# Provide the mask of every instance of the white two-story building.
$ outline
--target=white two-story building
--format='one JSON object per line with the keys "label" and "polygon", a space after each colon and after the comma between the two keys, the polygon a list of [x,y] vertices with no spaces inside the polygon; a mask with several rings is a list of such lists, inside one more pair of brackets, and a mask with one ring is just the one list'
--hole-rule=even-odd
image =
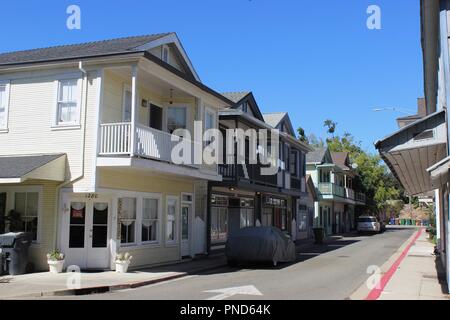
{"label": "white two-story building", "polygon": [[[202,83],[175,33],[166,33],[0,54],[0,233],[11,231],[27,231],[33,233],[34,241],[29,254],[36,270],[46,269],[46,253],[56,248],[66,254],[66,265],[76,265],[84,269],[113,269],[115,255],[119,252],[130,252],[133,256],[132,267],[159,264],[206,252],[207,225],[206,220],[207,181],[220,181],[217,167],[191,162],[175,166],[170,153],[177,142],[172,141],[172,132],[179,128],[187,128],[194,134],[194,120],[201,120],[205,129],[218,127],[218,110],[232,103]],[[184,141],[194,147],[193,137]]]}

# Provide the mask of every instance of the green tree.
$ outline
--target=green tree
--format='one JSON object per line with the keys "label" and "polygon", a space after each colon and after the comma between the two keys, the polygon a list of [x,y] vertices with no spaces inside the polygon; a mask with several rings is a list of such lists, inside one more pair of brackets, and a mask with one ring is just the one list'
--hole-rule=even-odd
{"label": "green tree", "polygon": [[325,127],[328,127],[327,133],[333,137],[326,139],[327,145],[331,152],[348,152],[351,161],[354,165],[358,174],[358,177],[355,182],[355,186],[361,190],[366,196],[366,205],[364,209],[365,213],[371,213],[380,216],[382,216],[398,209],[398,203],[393,203],[393,201],[403,201],[404,193],[398,182],[389,170],[382,162],[379,156],[364,151],[360,143],[352,134],[345,132],[342,136],[336,135],[337,124],[331,120],[325,120]]}
{"label": "green tree", "polygon": [[309,143],[309,140],[305,133],[305,131],[302,127],[298,127],[297,129],[298,135],[298,140],[304,142]]}
{"label": "green tree", "polygon": [[324,121],[324,127],[328,127],[327,132],[332,135],[333,138],[336,130],[337,124],[337,123],[329,119],[328,119]]}

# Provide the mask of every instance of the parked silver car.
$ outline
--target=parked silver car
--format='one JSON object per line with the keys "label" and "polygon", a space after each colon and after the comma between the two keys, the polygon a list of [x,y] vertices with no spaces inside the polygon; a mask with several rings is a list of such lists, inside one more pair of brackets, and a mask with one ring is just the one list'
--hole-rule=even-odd
{"label": "parked silver car", "polygon": [[271,262],[275,267],[280,262],[293,262],[296,258],[296,250],[294,242],[285,234],[277,228],[273,227],[252,227],[241,229],[230,235],[227,241],[225,250],[227,259],[229,265],[233,266],[241,262],[247,263],[252,262]]}
{"label": "parked silver car", "polygon": [[375,216],[360,216],[357,220],[357,231],[361,233],[366,232],[374,233],[378,233],[381,232],[381,224]]}

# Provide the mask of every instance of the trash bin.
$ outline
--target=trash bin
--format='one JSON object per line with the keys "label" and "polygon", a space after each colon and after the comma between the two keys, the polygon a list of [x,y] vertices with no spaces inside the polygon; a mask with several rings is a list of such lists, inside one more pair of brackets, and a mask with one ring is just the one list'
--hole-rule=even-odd
{"label": "trash bin", "polygon": [[315,244],[323,244],[324,233],[324,229],[321,227],[317,227],[319,228],[313,228],[314,236],[315,240]]}
{"label": "trash bin", "polygon": [[33,238],[31,233],[20,232],[18,233],[8,233],[0,235],[0,248],[2,257],[2,268],[4,272],[10,275],[16,275],[25,274],[29,263],[28,260],[28,249],[32,242],[32,238]]}

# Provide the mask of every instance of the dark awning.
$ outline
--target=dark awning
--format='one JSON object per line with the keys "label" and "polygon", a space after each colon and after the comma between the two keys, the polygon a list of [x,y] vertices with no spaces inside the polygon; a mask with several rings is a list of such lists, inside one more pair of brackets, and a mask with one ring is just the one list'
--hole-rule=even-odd
{"label": "dark awning", "polygon": [[50,155],[35,155],[13,156],[0,156],[0,184],[13,183],[20,183],[29,179],[34,179],[58,181],[65,181],[65,170],[66,158],[65,154],[54,154]]}
{"label": "dark awning", "polygon": [[398,131],[380,141],[376,142],[375,146],[379,151],[382,158],[405,189],[411,195],[418,195],[436,189],[432,184],[429,172],[426,170],[447,156],[447,141],[446,114],[445,110],[441,110],[411,124],[402,128]]}

